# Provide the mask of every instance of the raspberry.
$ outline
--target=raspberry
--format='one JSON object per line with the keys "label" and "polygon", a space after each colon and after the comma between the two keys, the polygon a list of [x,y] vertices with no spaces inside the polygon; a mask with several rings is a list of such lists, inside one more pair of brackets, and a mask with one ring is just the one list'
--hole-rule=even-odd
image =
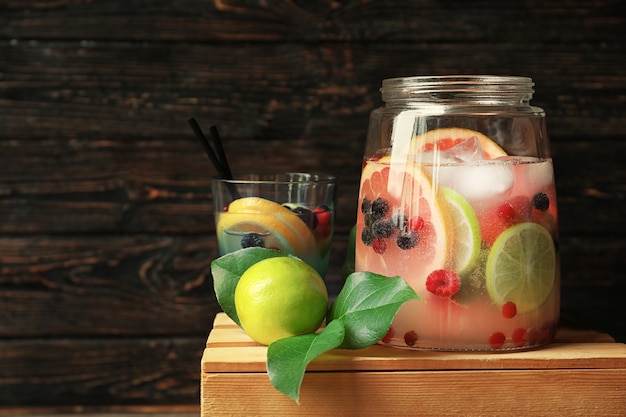
{"label": "raspberry", "polygon": [[373,249],[376,253],[381,254],[385,252],[387,248],[387,244],[385,240],[381,238],[375,238],[372,244]]}
{"label": "raspberry", "polygon": [[410,331],[406,333],[405,332],[404,338],[405,344],[408,346],[414,346],[418,340],[418,336],[416,332],[414,331]]}
{"label": "raspberry", "polygon": [[512,302],[506,302],[502,307],[502,315],[506,318],[511,318],[515,317],[516,313],[517,313],[516,304]]}
{"label": "raspberry", "polygon": [[531,202],[533,207],[538,210],[541,211],[547,211],[549,207],[550,203],[550,201],[548,197],[545,193],[541,192],[539,192],[533,196]]}
{"label": "raspberry", "polygon": [[489,338],[489,342],[490,346],[494,349],[498,349],[502,348],[506,340],[506,336],[501,332],[494,332]]}
{"label": "raspberry", "polygon": [[461,281],[459,277],[455,272],[448,270],[435,270],[429,274],[426,280],[426,287],[428,291],[438,296],[445,297],[449,297],[455,294],[459,291],[461,285]]}

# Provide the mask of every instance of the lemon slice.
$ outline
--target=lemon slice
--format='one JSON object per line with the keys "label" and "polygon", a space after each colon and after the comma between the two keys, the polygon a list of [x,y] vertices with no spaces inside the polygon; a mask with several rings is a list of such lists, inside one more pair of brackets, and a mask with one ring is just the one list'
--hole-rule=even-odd
{"label": "lemon slice", "polygon": [[450,188],[443,188],[441,191],[445,199],[448,209],[448,214],[450,218],[452,227],[453,244],[451,249],[453,268],[458,274],[463,274],[473,267],[479,258],[481,246],[481,239],[480,228],[477,217],[471,205],[464,197],[454,190]]}
{"label": "lemon slice", "polygon": [[269,234],[266,238],[266,247],[279,249],[293,254],[306,261],[310,261],[315,252],[315,239],[311,231],[297,215],[287,208],[275,202],[258,197],[245,197],[233,201],[228,207],[228,211],[220,214],[217,229],[217,234],[226,233],[248,233]]}
{"label": "lemon slice", "polygon": [[493,302],[500,306],[508,302],[515,303],[518,313],[524,313],[532,311],[541,306],[551,294],[555,283],[556,271],[556,253],[554,244],[551,234],[542,226],[532,222],[524,222],[513,226],[505,230],[495,241],[487,258],[486,273],[486,288]]}

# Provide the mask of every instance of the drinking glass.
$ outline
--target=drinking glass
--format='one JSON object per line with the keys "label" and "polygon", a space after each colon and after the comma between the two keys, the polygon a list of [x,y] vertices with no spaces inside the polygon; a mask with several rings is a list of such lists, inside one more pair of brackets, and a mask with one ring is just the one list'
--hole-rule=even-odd
{"label": "drinking glass", "polygon": [[296,173],[251,174],[237,176],[233,179],[213,178],[212,185],[216,230],[220,256],[244,248],[257,246],[281,250],[296,256],[315,268],[322,278],[326,275],[334,229],[334,219],[336,199],[336,177],[326,174],[294,172]]}

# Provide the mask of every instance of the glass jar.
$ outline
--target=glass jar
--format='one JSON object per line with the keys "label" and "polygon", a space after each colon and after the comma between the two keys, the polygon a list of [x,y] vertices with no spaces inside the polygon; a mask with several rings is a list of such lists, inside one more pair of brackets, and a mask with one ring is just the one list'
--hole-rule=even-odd
{"label": "glass jar", "polygon": [[559,314],[560,292],[557,203],[553,169],[543,109],[530,105],[534,84],[530,78],[507,76],[422,76],[384,80],[381,89],[384,106],[371,112],[360,184],[356,247],[356,270],[403,277],[423,300],[404,303],[381,344],[399,347],[442,350],[501,351],[533,348],[549,343],[556,331]]}

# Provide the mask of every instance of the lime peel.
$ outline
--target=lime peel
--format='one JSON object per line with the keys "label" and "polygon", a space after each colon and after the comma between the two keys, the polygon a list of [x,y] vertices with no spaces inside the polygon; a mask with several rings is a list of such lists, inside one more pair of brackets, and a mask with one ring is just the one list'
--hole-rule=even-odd
{"label": "lime peel", "polygon": [[488,256],[486,268],[486,284],[487,290],[493,302],[500,306],[510,301],[516,304],[518,313],[526,313],[537,309],[548,299],[554,287],[556,278],[556,252],[552,235],[542,226],[533,222],[525,222],[513,226],[505,230],[495,241]]}
{"label": "lime peel", "polygon": [[481,252],[481,237],[478,219],[471,205],[461,194],[450,188],[442,188],[441,192],[444,197],[447,204],[449,217],[452,224],[452,228],[453,242],[451,252],[454,254],[451,260],[454,271],[461,275],[472,269],[478,260]]}

